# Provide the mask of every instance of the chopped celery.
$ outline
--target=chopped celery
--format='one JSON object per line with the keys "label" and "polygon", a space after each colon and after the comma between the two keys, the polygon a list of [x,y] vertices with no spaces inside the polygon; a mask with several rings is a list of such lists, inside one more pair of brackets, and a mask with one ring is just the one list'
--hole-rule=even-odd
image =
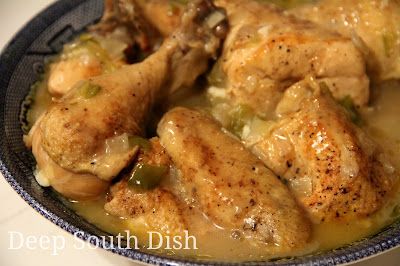
{"label": "chopped celery", "polygon": [[89,40],[93,40],[93,36],[92,35],[87,33],[84,33],[79,36],[79,41],[84,42]]}
{"label": "chopped celery", "polygon": [[275,4],[283,8],[287,9],[296,7],[302,5],[310,3],[316,2],[316,0],[259,0],[257,1],[263,2],[267,2]]}
{"label": "chopped celery", "polygon": [[247,44],[248,44],[252,45],[250,46],[257,45],[263,40],[259,33],[257,32],[253,34],[252,34],[248,40],[247,39]]}
{"label": "chopped celery", "polygon": [[252,120],[250,124],[249,122],[249,126],[248,130],[243,130],[243,135],[242,133],[241,139],[245,141],[247,144],[260,142],[259,141],[267,135],[269,135],[273,127],[276,123],[277,122],[271,121],[272,120],[267,121],[256,116]]}
{"label": "chopped celery", "polygon": [[151,144],[150,141],[144,138],[137,136],[130,136],[129,139],[129,144],[131,147],[138,146],[144,150],[149,150],[151,148]]}
{"label": "chopped celery", "polygon": [[77,40],[70,44],[66,45],[62,54],[61,59],[66,59],[71,58],[78,57],[82,55],[90,55],[100,60],[103,64],[103,69],[105,73],[113,72],[116,68],[110,57],[108,53],[92,35],[87,33],[79,36]]}
{"label": "chopped celery", "polygon": [[331,92],[328,85],[327,86],[326,82],[320,82],[319,85],[322,93],[327,94],[331,94]]}
{"label": "chopped celery", "polygon": [[168,170],[167,166],[156,166],[143,163],[138,163],[135,167],[128,181],[129,187],[134,188],[141,191],[151,190],[159,185],[163,177],[167,174]]}
{"label": "chopped celery", "polygon": [[92,39],[85,41],[82,45],[86,47],[88,51],[96,56],[104,65],[104,69],[105,73],[109,73],[114,71],[116,67],[115,66],[112,62],[112,61],[108,53],[96,40]]}
{"label": "chopped celery", "polygon": [[101,90],[102,89],[101,86],[92,83],[88,81],[84,81],[82,85],[79,88],[79,92],[82,97],[86,99],[89,99],[97,95]]}
{"label": "chopped celery", "polygon": [[186,5],[188,2],[188,0],[170,0],[170,3],[173,3],[182,5]]}
{"label": "chopped celery", "polygon": [[383,44],[386,57],[390,57],[393,52],[393,51],[395,47],[396,39],[395,34],[391,33],[384,33],[382,36]]}
{"label": "chopped celery", "polygon": [[211,71],[207,77],[207,78],[209,85],[216,87],[222,88],[225,87],[225,83],[226,77],[221,67],[221,60],[218,60],[214,65]]}
{"label": "chopped celery", "polygon": [[399,218],[400,216],[400,205],[396,205],[393,209],[392,214],[391,212],[391,217],[394,218]]}
{"label": "chopped celery", "polygon": [[350,96],[346,96],[346,97],[339,101],[339,103],[347,112],[349,116],[353,123],[360,126],[363,122],[361,117],[356,107],[355,106],[353,101],[351,97]]}
{"label": "chopped celery", "polygon": [[238,136],[241,136],[243,129],[244,126],[251,121],[255,114],[252,108],[246,105],[241,104],[241,105],[236,106],[230,113],[231,121],[229,128],[231,132]]}
{"label": "chopped celery", "polygon": [[169,7],[168,14],[169,16],[173,16],[179,14],[180,10],[183,6],[187,5],[188,1],[186,0],[170,0],[169,3]]}
{"label": "chopped celery", "polygon": [[205,24],[211,29],[215,27],[220,23],[226,18],[226,16],[223,12],[216,10],[209,15],[208,16],[205,21]]}

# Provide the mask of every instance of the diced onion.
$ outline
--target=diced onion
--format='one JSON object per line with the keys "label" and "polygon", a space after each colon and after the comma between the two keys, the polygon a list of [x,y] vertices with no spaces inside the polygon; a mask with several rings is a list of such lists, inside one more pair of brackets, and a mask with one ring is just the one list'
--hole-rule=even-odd
{"label": "diced onion", "polygon": [[354,152],[349,150],[347,146],[343,146],[341,150],[341,155],[340,157],[341,161],[341,165],[340,172],[343,178],[349,178],[356,177],[360,171],[359,166],[357,160],[353,159],[355,158]]}
{"label": "diced onion", "polygon": [[305,176],[306,177],[298,178],[294,179],[289,182],[291,189],[297,194],[303,196],[310,196],[312,193],[312,181],[311,177]]}
{"label": "diced onion", "polygon": [[269,33],[271,29],[271,25],[265,25],[267,26],[262,26],[258,31],[258,33],[264,37],[268,37],[269,35]]}
{"label": "diced onion", "polygon": [[229,116],[229,111],[231,108],[231,106],[225,103],[220,103],[213,106],[213,107],[211,111],[213,117],[218,121],[225,127],[227,127],[230,125],[231,119],[230,114]]}
{"label": "diced onion", "polygon": [[219,11],[215,11],[206,19],[206,23],[209,28],[213,28],[219,24],[219,23],[225,19],[225,14]]}
{"label": "diced onion", "polygon": [[124,133],[124,134],[111,138],[107,139],[105,143],[105,153],[108,154],[112,154],[123,153],[129,150],[130,147],[128,134]]}
{"label": "diced onion", "polygon": [[252,119],[251,123],[243,128],[242,136],[241,136],[244,141],[245,141],[246,145],[251,146],[258,142],[265,136],[269,134],[275,122],[271,121],[266,121],[261,119],[257,117],[256,117]]}
{"label": "diced onion", "polygon": [[352,31],[351,35],[351,39],[353,43],[360,51],[364,56],[368,56],[370,52],[368,47],[361,37],[354,31]]}
{"label": "diced onion", "polygon": [[390,163],[388,159],[385,155],[386,154],[380,153],[377,158],[380,163],[381,163],[386,174],[392,174],[396,171],[395,170],[394,166]]}
{"label": "diced onion", "polygon": [[384,9],[384,8],[388,7],[389,3],[389,0],[382,0],[381,2],[380,9]]}
{"label": "diced onion", "polygon": [[139,136],[129,136],[129,143],[130,147],[138,146],[142,149],[144,150],[148,150],[151,149],[151,142],[147,139],[143,138]]}
{"label": "diced onion", "polygon": [[212,86],[208,88],[207,92],[211,97],[218,98],[226,98],[227,96],[227,90],[224,88],[220,88],[213,86]]}
{"label": "diced onion", "polygon": [[115,60],[119,60],[124,58],[124,51],[127,49],[128,45],[124,42],[116,38],[112,38],[114,37],[112,36],[108,38],[100,37],[96,37],[99,42],[102,48],[104,48],[107,52],[111,59]]}
{"label": "diced onion", "polygon": [[50,182],[48,178],[44,177],[41,171],[37,169],[34,172],[34,176],[39,185],[43,187],[48,187],[50,186]]}

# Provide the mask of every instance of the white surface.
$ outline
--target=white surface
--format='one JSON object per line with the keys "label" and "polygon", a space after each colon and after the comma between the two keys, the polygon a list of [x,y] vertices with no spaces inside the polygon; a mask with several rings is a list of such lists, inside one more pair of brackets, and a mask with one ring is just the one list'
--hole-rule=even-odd
{"label": "white surface", "polygon": [[[81,244],[72,237],[72,236],[45,219],[28,206],[12,189],[2,176],[0,176],[0,207],[2,211],[0,213],[0,265],[9,265],[18,266],[33,265],[55,265],[64,266],[79,265],[83,264],[87,265],[106,266],[115,265],[121,266],[130,265],[136,264],[124,258],[100,249],[92,249],[87,246],[81,251],[73,247]],[[0,51],[16,32],[33,16],[53,1],[51,0],[0,0]],[[54,237],[55,236],[62,236],[66,241],[66,247],[56,255],[52,255],[52,250],[48,249],[41,249],[37,245],[31,250],[26,247],[18,250],[9,250],[10,242],[10,232],[17,231],[22,233],[25,237],[29,235]],[[387,253],[357,264],[358,265],[367,265],[372,266],[376,265],[395,266],[400,265],[400,248]]]}

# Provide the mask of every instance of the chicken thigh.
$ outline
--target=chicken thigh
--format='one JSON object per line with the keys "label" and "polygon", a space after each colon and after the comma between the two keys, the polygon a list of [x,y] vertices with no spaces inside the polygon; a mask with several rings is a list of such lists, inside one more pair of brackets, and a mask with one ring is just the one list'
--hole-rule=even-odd
{"label": "chicken thigh", "polygon": [[265,164],[284,180],[295,194],[297,199],[308,212],[315,222],[328,221],[348,220],[357,217],[365,217],[374,213],[383,205],[395,182],[394,168],[380,149],[362,130],[352,123],[344,109],[335,102],[329,92],[322,92],[315,80],[306,80],[294,85],[286,91],[284,96],[277,108],[278,120],[270,124],[268,129],[260,134],[258,138],[244,138],[244,141]]}
{"label": "chicken thigh", "polygon": [[[341,99],[349,95],[358,106],[366,105],[369,99],[369,79],[365,72],[365,62],[362,54],[349,38],[313,23],[287,14],[273,5],[254,0],[216,0],[216,4],[227,10],[231,29],[224,44],[223,53],[216,70],[223,81],[215,86],[227,87],[226,94],[230,101],[250,106],[262,116],[266,116],[273,111],[286,88],[308,75],[312,75],[325,82],[336,99]],[[150,1],[139,1],[143,10],[152,10],[152,13],[147,12],[147,17],[153,16],[164,23],[154,22],[155,27],[162,32],[170,32],[182,11],[182,5],[176,5],[175,12],[171,12],[170,0],[152,0]]]}
{"label": "chicken thigh", "polygon": [[310,224],[286,187],[271,171],[236,139],[221,130],[221,126],[212,119],[198,112],[178,107],[165,114],[158,127],[158,132],[161,142],[171,157],[174,164],[180,172],[178,178],[181,185],[181,192],[187,202],[204,213],[216,226],[234,231],[254,245],[266,245],[267,249],[278,251],[288,251],[304,245],[310,237]]}
{"label": "chicken thigh", "polygon": [[231,27],[230,31],[225,42],[224,49],[220,64],[220,70],[226,77],[227,94],[233,101],[250,106],[261,115],[267,115],[274,110],[278,101],[287,87],[309,75],[313,75],[319,80],[325,82],[335,98],[341,99],[349,95],[357,105],[365,105],[369,98],[369,80],[365,72],[365,63],[362,55],[349,38],[343,36],[314,24],[287,14],[272,5],[252,0],[236,0],[230,1],[218,0],[217,4],[223,6],[227,11]]}
{"label": "chicken thigh", "polygon": [[352,39],[364,54],[367,61],[369,70],[376,80],[396,79],[400,78],[400,17],[400,2],[393,0],[334,0],[322,0],[317,3],[303,6],[290,11],[293,14],[300,17],[314,22],[325,28],[336,31]]}

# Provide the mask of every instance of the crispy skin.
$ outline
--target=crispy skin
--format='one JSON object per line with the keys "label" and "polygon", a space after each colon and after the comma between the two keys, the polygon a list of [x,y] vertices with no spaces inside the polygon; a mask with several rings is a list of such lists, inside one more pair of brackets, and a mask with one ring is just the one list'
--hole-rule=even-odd
{"label": "crispy skin", "polygon": [[255,245],[266,245],[266,248],[277,252],[292,250],[305,244],[310,236],[310,225],[288,190],[270,170],[237,140],[221,131],[220,125],[210,118],[195,111],[179,107],[167,112],[158,126],[158,132],[162,144],[181,173],[179,182],[189,202],[201,211],[215,224],[228,230],[235,230],[248,239]]}
{"label": "crispy skin", "polygon": [[377,211],[384,203],[395,181],[393,169],[384,166],[387,160],[377,144],[372,141],[362,130],[352,123],[341,107],[327,94],[322,93],[318,90],[313,92],[308,86],[306,82],[294,86],[286,91],[286,94],[279,106],[281,118],[255,143],[247,143],[263,162],[277,174],[288,182],[297,199],[315,221],[330,221],[347,220],[370,215]]}

